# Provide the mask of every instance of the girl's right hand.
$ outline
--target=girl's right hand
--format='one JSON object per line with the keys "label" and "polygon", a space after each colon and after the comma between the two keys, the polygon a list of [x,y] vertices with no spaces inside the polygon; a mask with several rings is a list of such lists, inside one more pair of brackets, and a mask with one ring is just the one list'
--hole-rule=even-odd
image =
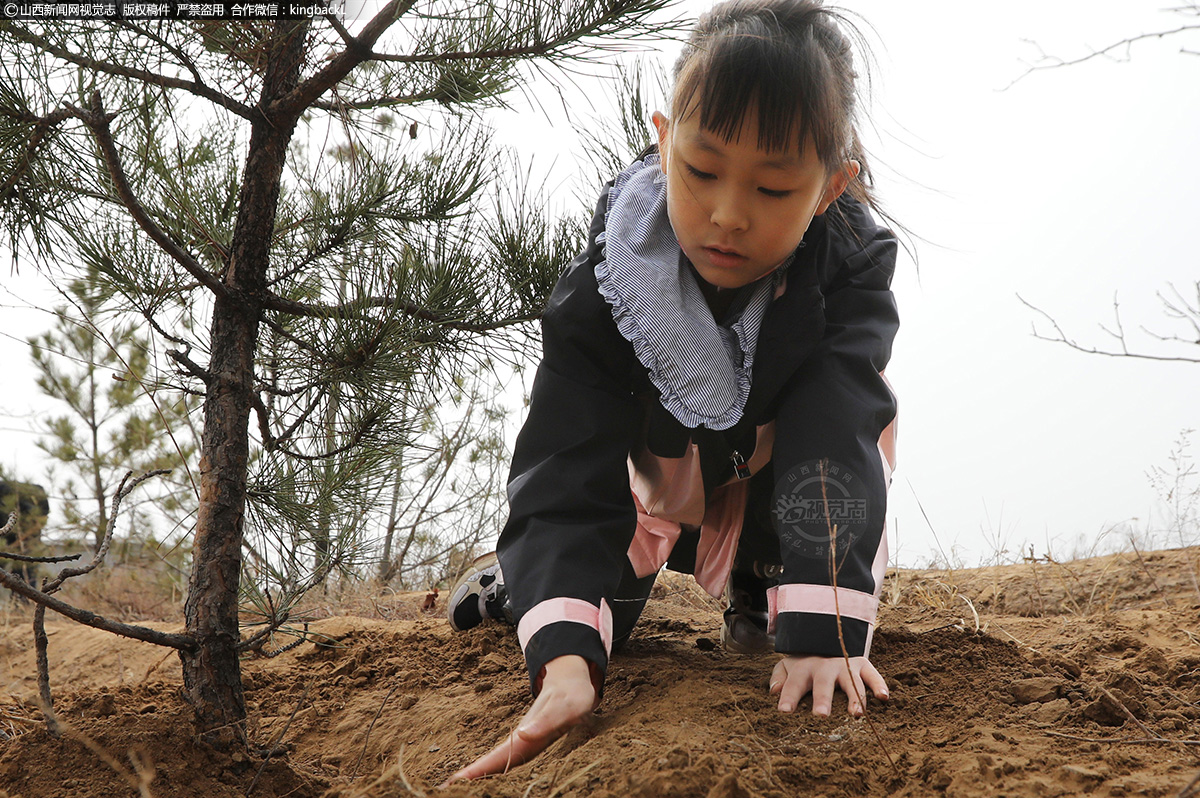
{"label": "girl's right hand", "polygon": [[588,660],[576,655],[565,655],[550,661],[546,666],[541,690],[530,709],[512,733],[494,749],[451,776],[442,786],[446,786],[458,780],[468,780],[496,773],[501,773],[532,759],[572,727],[581,722],[593,709],[596,703],[597,689],[594,685]]}

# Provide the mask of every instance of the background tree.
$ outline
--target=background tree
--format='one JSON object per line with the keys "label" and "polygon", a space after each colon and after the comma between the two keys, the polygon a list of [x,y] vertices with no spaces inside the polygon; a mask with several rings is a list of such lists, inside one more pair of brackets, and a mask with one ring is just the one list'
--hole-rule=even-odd
{"label": "background tree", "polygon": [[53,480],[62,496],[61,518],[55,527],[100,544],[108,525],[108,506],[114,487],[126,470],[172,469],[177,479],[170,491],[153,494],[152,501],[126,505],[132,528],[145,525],[148,504],[167,516],[174,532],[195,509],[195,494],[186,465],[196,448],[190,427],[187,396],[174,391],[157,392],[150,380],[150,341],[132,322],[117,323],[104,333],[96,325],[104,323],[108,303],[96,273],[90,270],[83,278],[71,281],[64,292],[71,304],[55,309],[56,321],[51,331],[29,339],[32,359],[38,370],[37,386],[47,395],[65,404],[70,412],[46,419],[38,447],[65,466],[67,477]]}
{"label": "background tree", "polygon": [[492,364],[487,364],[455,381],[451,394],[443,401],[430,401],[415,410],[416,436],[394,465],[389,506],[379,559],[377,580],[383,584],[394,583],[404,590],[420,590],[450,582],[457,577],[478,553],[479,546],[499,534],[507,508],[505,488],[511,459],[504,437],[508,414],[503,402],[504,384],[496,380]]}
{"label": "background tree", "polygon": [[[516,345],[503,331],[538,317],[557,272],[578,247],[580,224],[553,223],[537,196],[494,188],[511,183],[475,114],[527,79],[531,67],[594,57],[607,42],[668,27],[651,21],[662,0],[593,0],[454,3],[393,0],[353,32],[336,18],[235,23],[0,23],[0,210],[15,251],[47,270],[78,260],[95,269],[105,287],[167,342],[180,387],[203,398],[198,510],[183,635],[174,637],[199,731],[212,741],[241,736],[245,711],[238,656],[238,604],[242,547],[248,531],[287,528],[311,535],[319,518],[347,531],[359,525],[407,433],[400,399],[432,391],[479,352],[479,336]],[[330,141],[319,151],[297,146],[296,141]],[[341,559],[331,540],[326,563]]]}

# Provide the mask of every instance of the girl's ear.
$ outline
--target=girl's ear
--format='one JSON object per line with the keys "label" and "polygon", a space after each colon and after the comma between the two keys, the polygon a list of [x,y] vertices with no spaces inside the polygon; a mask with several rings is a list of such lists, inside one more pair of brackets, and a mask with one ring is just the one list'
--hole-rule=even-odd
{"label": "girl's ear", "polygon": [[855,160],[848,160],[841,169],[831,176],[814,215],[821,215],[837,200],[859,173],[861,168],[860,163]]}
{"label": "girl's ear", "polygon": [[669,154],[670,128],[670,121],[661,111],[655,111],[652,115],[652,120],[658,132],[658,139],[660,158],[660,167],[665,175],[667,171],[667,163]]}

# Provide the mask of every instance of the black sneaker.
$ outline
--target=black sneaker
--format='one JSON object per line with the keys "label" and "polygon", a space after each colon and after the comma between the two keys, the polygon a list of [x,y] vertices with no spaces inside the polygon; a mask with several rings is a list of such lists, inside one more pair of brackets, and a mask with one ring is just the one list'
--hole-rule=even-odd
{"label": "black sneaker", "polygon": [[486,619],[498,619],[512,625],[512,614],[503,580],[503,576],[496,554],[492,552],[477,558],[456,584],[451,592],[447,605],[449,623],[454,630],[461,631],[473,628]]}
{"label": "black sneaker", "polygon": [[722,645],[728,651],[753,657],[774,651],[775,636],[768,633],[768,618],[766,589],[777,583],[779,573],[778,566],[762,566],[755,562],[751,574],[732,572],[728,591],[729,607],[725,610],[721,634]]}
{"label": "black sneaker", "polygon": [[725,610],[721,634],[721,641],[726,650],[735,653],[752,656],[774,652],[775,636],[767,632],[768,617],[766,612],[750,610],[740,597],[741,591],[737,591],[731,598],[731,606]]}

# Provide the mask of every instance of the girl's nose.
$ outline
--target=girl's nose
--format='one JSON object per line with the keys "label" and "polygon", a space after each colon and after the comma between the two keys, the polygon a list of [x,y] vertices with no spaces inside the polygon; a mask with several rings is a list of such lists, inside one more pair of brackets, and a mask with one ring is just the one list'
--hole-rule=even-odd
{"label": "girl's nose", "polygon": [[710,222],[723,230],[734,232],[744,231],[748,226],[749,221],[742,205],[735,197],[725,194],[716,197],[710,213]]}

